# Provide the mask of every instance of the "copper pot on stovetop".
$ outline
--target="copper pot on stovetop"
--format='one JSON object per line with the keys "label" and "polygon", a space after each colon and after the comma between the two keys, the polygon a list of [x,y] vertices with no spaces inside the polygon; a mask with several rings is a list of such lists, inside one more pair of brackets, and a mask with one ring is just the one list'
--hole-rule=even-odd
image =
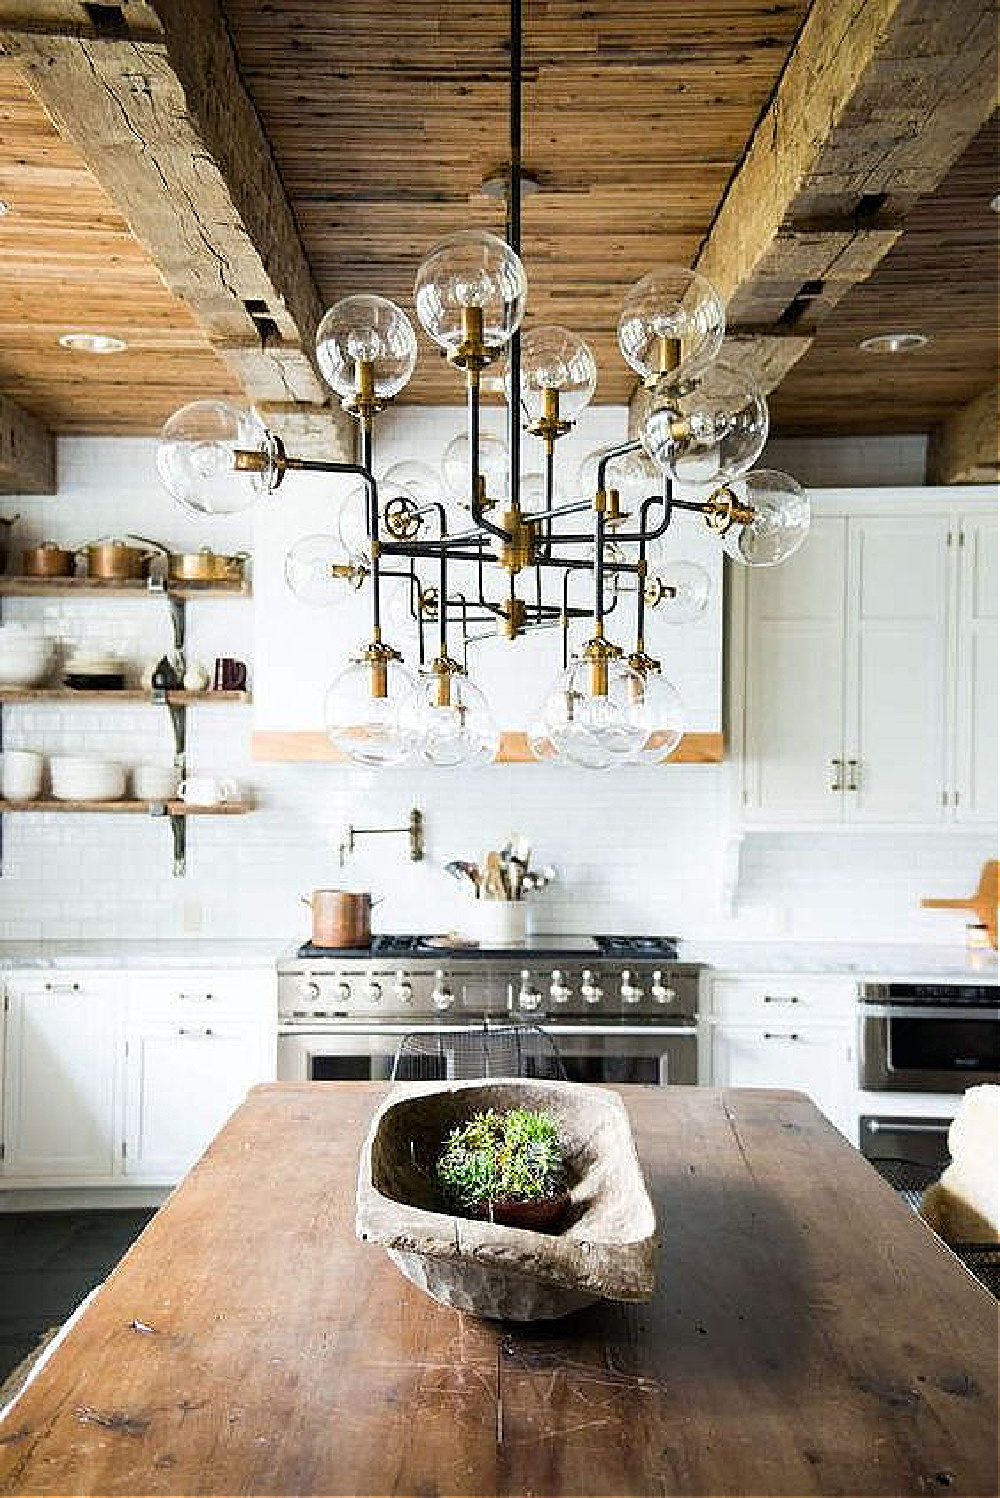
{"label": "copper pot on stovetop", "polygon": [[373,903],[370,893],[330,889],[313,891],[310,898],[303,897],[303,902],[312,908],[311,942],[314,947],[337,949],[369,949],[371,942],[371,912]]}

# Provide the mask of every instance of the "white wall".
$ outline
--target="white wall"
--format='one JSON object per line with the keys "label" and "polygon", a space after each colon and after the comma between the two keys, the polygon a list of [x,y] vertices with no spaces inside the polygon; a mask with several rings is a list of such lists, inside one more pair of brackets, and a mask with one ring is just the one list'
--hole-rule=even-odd
{"label": "white wall", "polygon": [[[547,766],[495,766],[472,773],[394,772],[375,777],[335,766],[254,765],[249,758],[250,709],[208,706],[189,713],[189,764],[233,773],[253,787],[261,809],[243,818],[191,821],[187,878],[171,878],[169,830],[141,817],[11,815],[4,818],[4,864],[0,887],[0,935],[6,939],[204,935],[295,937],[307,922],[297,897],[315,886],[349,882],[385,897],[376,919],[382,929],[439,929],[460,924],[466,912],[461,894],[439,867],[450,858],[476,856],[512,829],[523,831],[561,876],[535,909],[536,929],[670,931],[685,935],[797,935],[945,941],[961,934],[964,917],[918,910],[919,895],[968,888],[991,840],[979,833],[752,835],[743,845],[734,915],[725,896],[736,864],[730,832],[730,766],[679,766],[602,775]],[[128,530],[190,548],[208,541],[222,550],[250,543],[249,519],[204,525],[172,506],[155,479],[152,442],[69,438],[60,442],[60,493],[55,499],[6,498],[2,513],[23,515],[14,536],[19,545],[45,539],[76,543]],[[124,759],[170,762],[168,724],[152,709],[108,706],[3,708],[4,743],[53,751],[83,747]],[[67,643],[86,639],[117,645],[136,662],[161,654],[171,643],[165,608],[158,603],[101,598],[65,603],[49,599],[4,600],[4,617],[44,617],[51,632]],[[246,602],[223,600],[190,605],[191,651],[209,661],[218,653],[253,658],[252,609]],[[428,837],[427,862],[408,865],[403,838],[369,842],[342,872],[335,854],[345,823],[402,825],[411,804],[425,812]]]}

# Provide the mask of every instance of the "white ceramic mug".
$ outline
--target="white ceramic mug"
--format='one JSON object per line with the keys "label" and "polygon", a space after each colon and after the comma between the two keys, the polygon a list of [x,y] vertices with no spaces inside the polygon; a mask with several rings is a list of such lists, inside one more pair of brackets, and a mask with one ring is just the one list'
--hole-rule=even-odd
{"label": "white ceramic mug", "polygon": [[0,758],[3,764],[0,770],[0,793],[5,800],[16,801],[30,801],[38,798],[41,792],[44,763],[44,758],[41,753],[25,750],[5,750]]}
{"label": "white ceramic mug", "polygon": [[155,765],[141,765],[135,767],[132,772],[133,789],[136,800],[165,801],[173,799],[177,794],[181,778],[180,771],[176,767]]}
{"label": "white ceramic mug", "polygon": [[234,803],[241,800],[241,791],[239,786],[234,780],[203,774],[188,776],[181,782],[177,794],[180,799],[190,804],[205,806]]}

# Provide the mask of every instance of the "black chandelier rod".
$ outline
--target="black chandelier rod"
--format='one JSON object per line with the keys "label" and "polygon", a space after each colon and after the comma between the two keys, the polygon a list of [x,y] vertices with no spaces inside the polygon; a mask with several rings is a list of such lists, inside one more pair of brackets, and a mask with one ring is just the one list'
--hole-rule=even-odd
{"label": "black chandelier rod", "polygon": [[[509,124],[510,165],[506,196],[506,242],[519,257],[521,248],[522,106],[522,82],[523,48],[521,0],[511,0],[510,17],[509,59],[510,65]],[[510,507],[516,511],[519,507],[520,485],[520,333],[517,329],[510,342],[508,357],[509,386],[507,420],[509,461]]]}

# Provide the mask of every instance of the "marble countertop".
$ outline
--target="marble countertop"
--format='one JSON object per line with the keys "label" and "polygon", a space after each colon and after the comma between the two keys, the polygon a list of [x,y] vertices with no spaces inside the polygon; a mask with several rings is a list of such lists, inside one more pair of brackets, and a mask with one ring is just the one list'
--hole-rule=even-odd
{"label": "marble countertop", "polygon": [[115,939],[5,943],[0,948],[0,968],[35,969],[98,968],[174,968],[178,969],[244,967],[269,967],[290,947],[290,941],[275,939],[191,939]]}
{"label": "marble countertop", "polygon": [[[997,955],[992,952],[977,953],[971,962],[963,946],[898,943],[863,944],[835,941],[770,940],[758,941],[684,941],[680,945],[681,960],[702,963],[726,975],[801,973],[882,980],[997,982]],[[210,968],[270,966],[297,944],[293,938],[241,939],[194,938],[186,939],[114,939],[7,943],[0,948],[0,968],[42,969],[55,968]]]}
{"label": "marble countertop", "polygon": [[835,976],[840,975],[875,981],[957,981],[975,983],[997,982],[997,954],[990,950],[968,954],[964,946],[899,943],[857,943],[834,941],[777,940],[726,942],[681,942],[679,954],[683,960],[704,963],[717,972],[738,976],[771,973],[804,973]]}

